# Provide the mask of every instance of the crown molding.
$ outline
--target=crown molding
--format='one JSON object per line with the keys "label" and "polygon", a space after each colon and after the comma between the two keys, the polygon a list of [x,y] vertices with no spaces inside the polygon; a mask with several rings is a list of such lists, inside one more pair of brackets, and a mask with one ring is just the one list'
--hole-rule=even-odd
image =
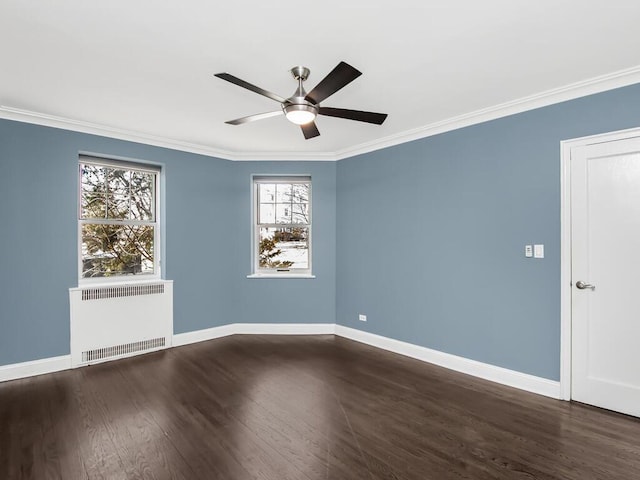
{"label": "crown molding", "polygon": [[622,87],[640,83],[640,66],[631,68],[607,74],[546,91],[465,114],[393,135],[377,140],[341,150],[335,153],[336,160],[343,159],[447,132],[539,108]]}
{"label": "crown molding", "polygon": [[155,136],[129,130],[78,120],[2,105],[0,105],[0,119],[4,119],[78,132],[102,136],[197,154],[233,161],[324,161],[333,161],[337,160],[335,153],[331,152],[233,152],[199,144],[191,143],[169,138]]}
{"label": "crown molding", "polygon": [[150,135],[130,130],[52,115],[44,113],[0,105],[0,118],[55,128],[96,135],[176,150],[224,159],[231,159],[233,152],[178,140]]}
{"label": "crown molding", "polygon": [[234,161],[336,161],[462,128],[538,108],[634,84],[640,82],[640,65],[571,84],[441,121],[333,152],[235,152],[178,140],[150,135],[134,131],[6,106],[0,106],[0,118],[113,138]]}
{"label": "crown molding", "polygon": [[339,160],[334,152],[248,152],[246,153],[235,153],[228,159],[235,161],[334,161]]}

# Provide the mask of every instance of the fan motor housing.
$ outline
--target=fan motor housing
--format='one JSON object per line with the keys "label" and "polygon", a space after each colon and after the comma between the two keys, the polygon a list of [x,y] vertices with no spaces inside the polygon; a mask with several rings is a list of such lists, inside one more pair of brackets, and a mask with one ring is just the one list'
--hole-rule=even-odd
{"label": "fan motor housing", "polygon": [[305,81],[309,78],[310,72],[310,71],[307,67],[301,66],[295,66],[290,70],[293,76],[296,80],[300,80]]}

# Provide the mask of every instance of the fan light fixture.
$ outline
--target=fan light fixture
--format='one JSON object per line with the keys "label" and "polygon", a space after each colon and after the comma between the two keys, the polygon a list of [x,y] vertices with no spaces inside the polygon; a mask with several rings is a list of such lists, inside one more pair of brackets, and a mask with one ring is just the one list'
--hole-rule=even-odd
{"label": "fan light fixture", "polygon": [[304,125],[314,121],[316,117],[317,113],[317,108],[315,108],[311,105],[299,104],[294,104],[283,107],[287,120],[297,125]]}
{"label": "fan light fixture", "polygon": [[302,83],[308,79],[310,71],[306,66],[296,66],[291,69],[291,73],[299,86],[291,97],[286,98],[258,87],[226,72],[215,74],[216,77],[271,99],[279,103],[281,108],[278,110],[235,119],[224,123],[232,125],[238,125],[282,115],[284,114],[291,123],[299,125],[305,139],[310,139],[321,135],[314,121],[318,115],[340,118],[380,125],[386,120],[387,114],[339,108],[323,107],[319,104],[360,76],[361,72],[344,62],[340,62],[336,67],[307,94]]}

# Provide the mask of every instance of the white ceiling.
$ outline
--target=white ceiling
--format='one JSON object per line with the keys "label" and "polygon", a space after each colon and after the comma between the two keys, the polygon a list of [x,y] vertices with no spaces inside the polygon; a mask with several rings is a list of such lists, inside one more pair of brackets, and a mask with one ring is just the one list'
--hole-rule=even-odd
{"label": "white ceiling", "polygon": [[[558,92],[577,97],[585,85],[607,84],[603,79],[625,84],[640,80],[640,1],[540,0],[418,0],[325,0],[321,2],[183,0],[179,2],[152,0],[113,0],[98,2],[83,0],[1,0],[0,5],[0,116],[99,132],[231,158],[334,158],[425,135],[439,126],[495,110],[495,105],[518,105],[521,98],[559,99]],[[364,72],[362,76],[325,101],[322,105],[389,113],[388,120],[381,126],[327,117],[316,119],[322,136],[305,141],[299,129],[281,116],[239,126],[225,125],[226,120],[278,109],[278,103],[214,77],[213,73],[226,72],[288,98],[297,86],[287,70],[298,64],[311,68],[308,91],[341,60]]]}

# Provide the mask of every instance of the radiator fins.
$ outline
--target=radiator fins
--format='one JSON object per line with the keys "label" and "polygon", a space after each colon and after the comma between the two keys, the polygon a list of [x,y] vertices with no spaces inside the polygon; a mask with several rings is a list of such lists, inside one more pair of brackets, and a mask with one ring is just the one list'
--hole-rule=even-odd
{"label": "radiator fins", "polygon": [[142,285],[126,285],[110,287],[93,288],[83,289],[82,292],[82,301],[137,296],[144,295],[163,294],[165,285],[163,284],[144,284]]}
{"label": "radiator fins", "polygon": [[152,339],[135,342],[85,351],[82,352],[82,361],[83,363],[115,357],[164,347],[166,343],[165,337],[160,337]]}

